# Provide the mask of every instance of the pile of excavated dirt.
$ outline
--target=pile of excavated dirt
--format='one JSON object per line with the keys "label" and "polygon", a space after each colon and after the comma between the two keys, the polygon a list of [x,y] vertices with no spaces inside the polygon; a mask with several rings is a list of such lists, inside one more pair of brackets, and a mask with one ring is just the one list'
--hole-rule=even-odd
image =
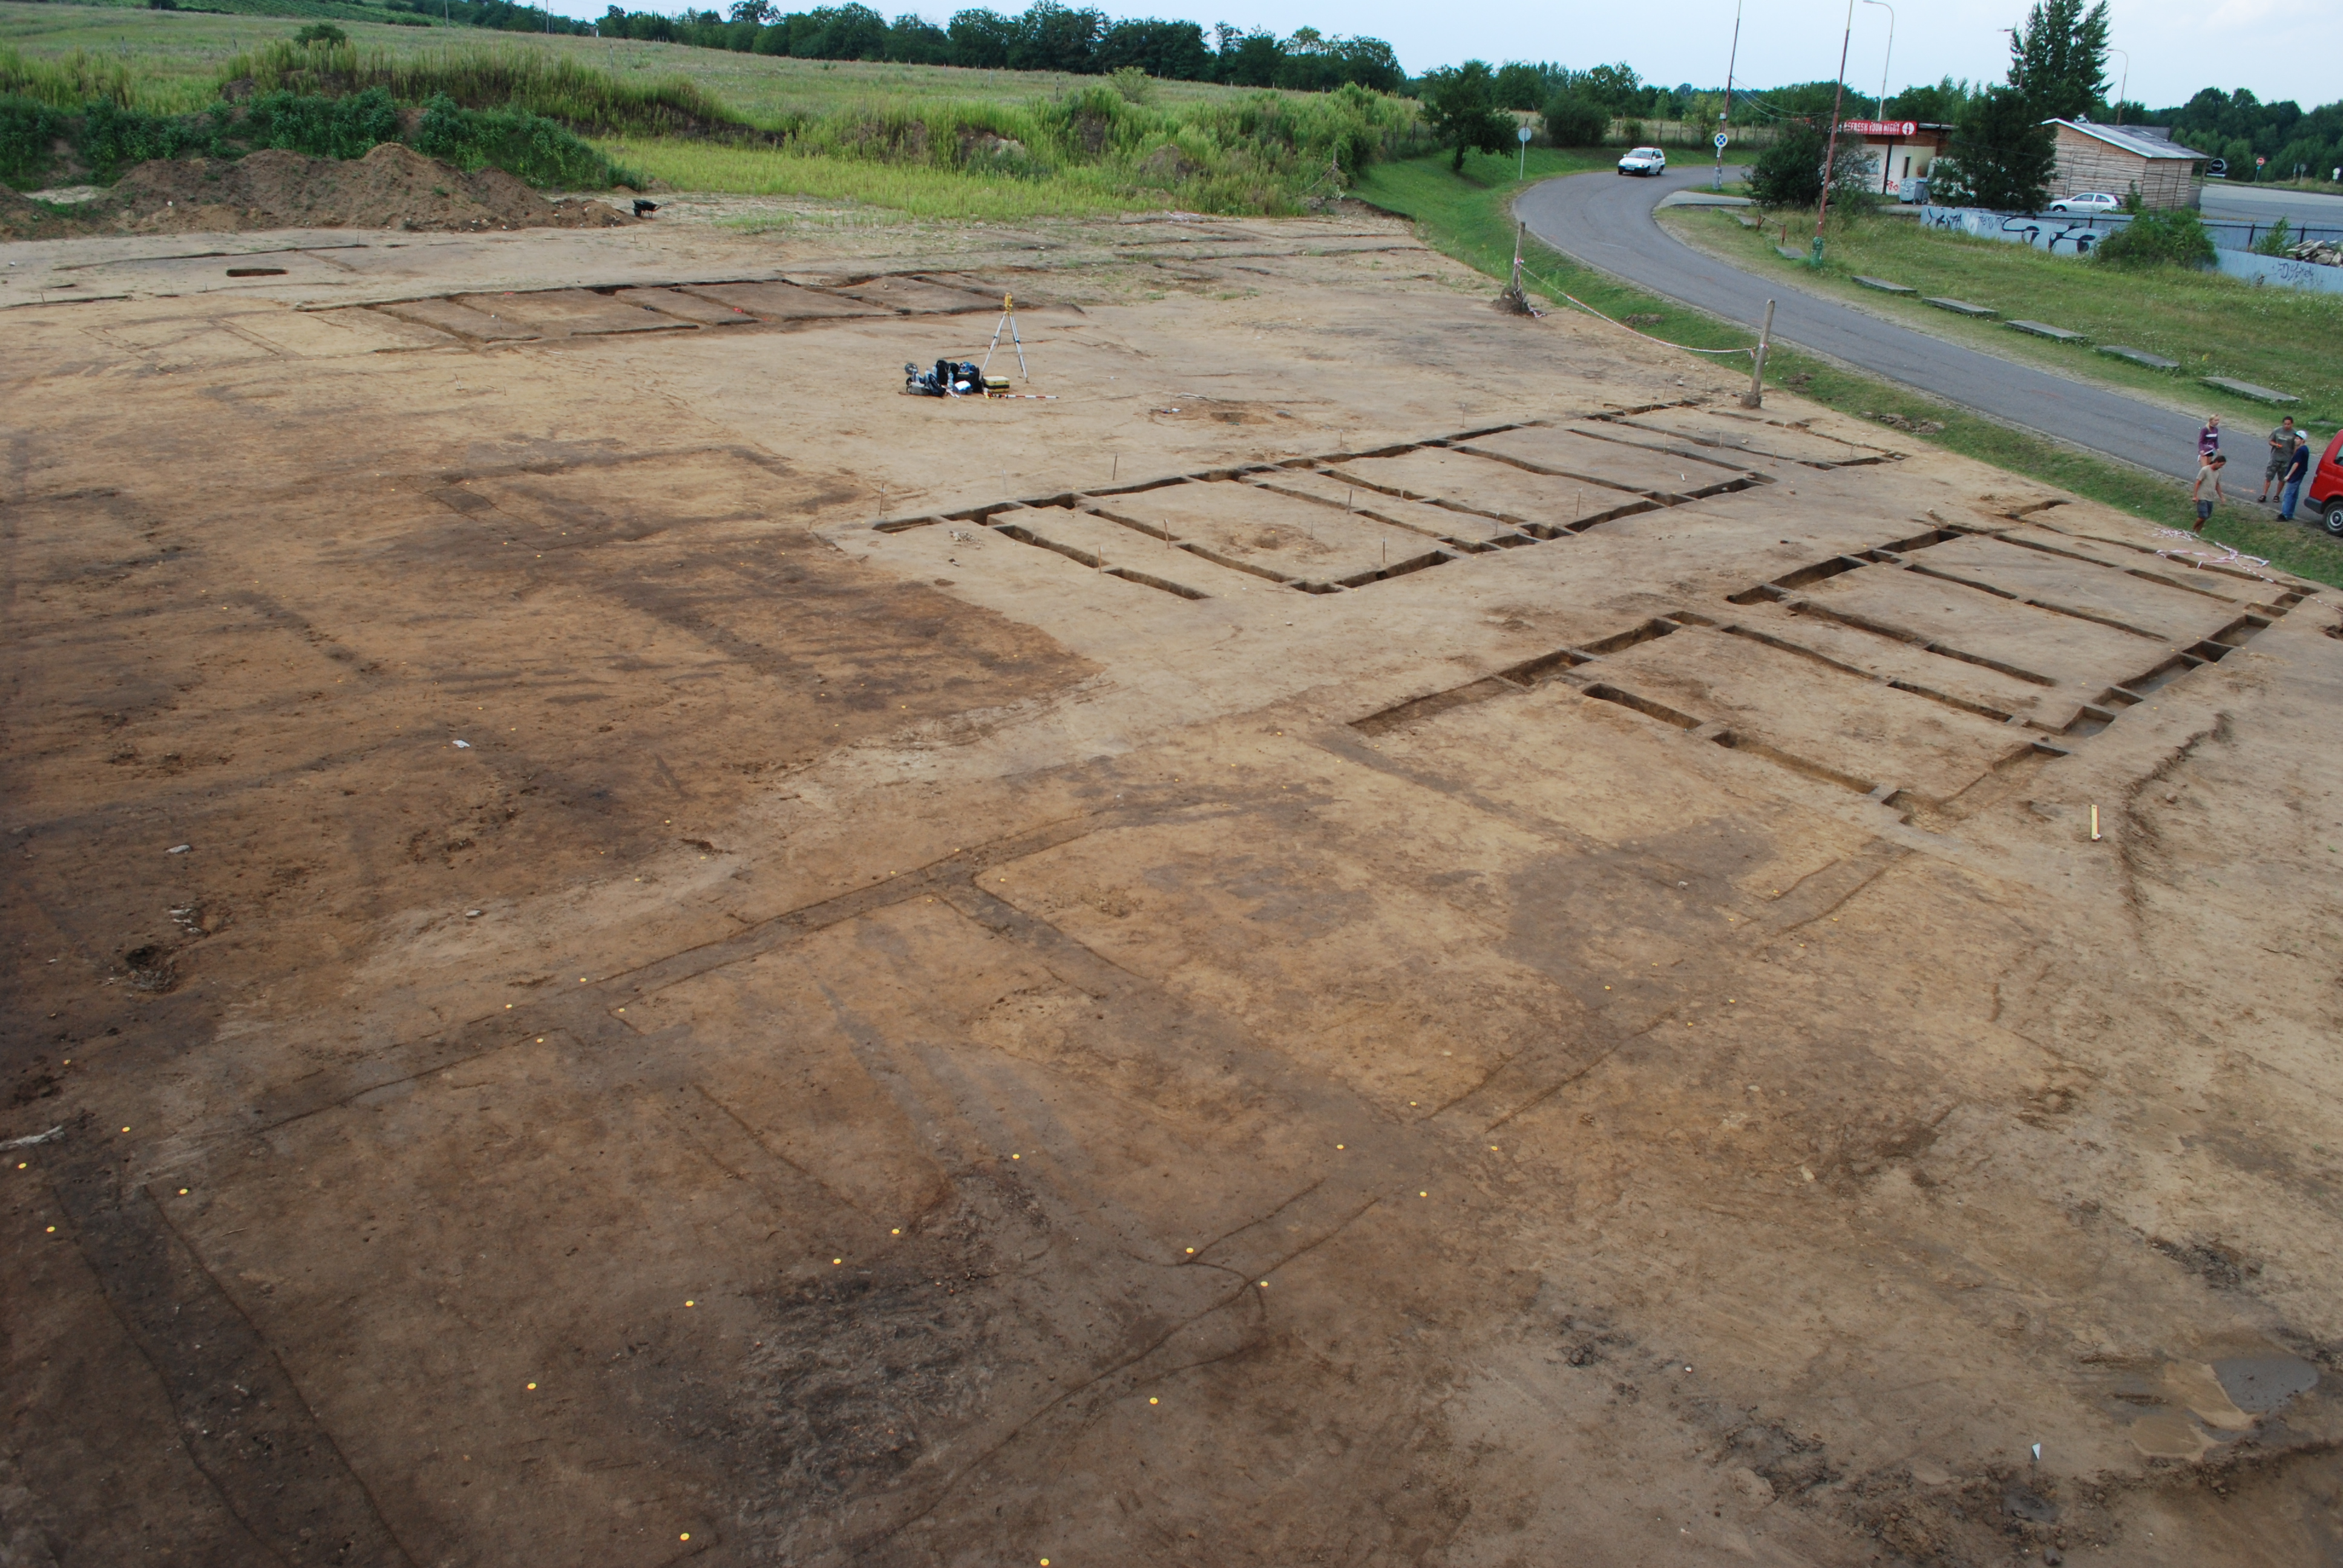
{"label": "pile of excavated dirt", "polygon": [[5,188],[0,188],[0,241],[64,237],[85,232],[86,226],[61,216],[40,204]]}
{"label": "pile of excavated dirt", "polygon": [[634,220],[602,201],[576,198],[548,200],[507,172],[488,168],[469,175],[397,143],[384,143],[356,161],[324,159],[269,148],[232,162],[198,159],[146,162],[128,171],[109,194],[68,217],[54,217],[36,205],[15,197],[0,212],[0,232],[17,239],[96,232],[214,232],[286,227],[350,227],[451,230],[616,226]]}

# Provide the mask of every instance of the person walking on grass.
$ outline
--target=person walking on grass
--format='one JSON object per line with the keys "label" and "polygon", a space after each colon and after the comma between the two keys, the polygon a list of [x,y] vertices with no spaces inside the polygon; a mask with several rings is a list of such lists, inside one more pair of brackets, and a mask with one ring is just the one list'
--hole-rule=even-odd
{"label": "person walking on grass", "polygon": [[2196,508],[2195,532],[2201,536],[2217,503],[2224,495],[2220,482],[2220,474],[2227,459],[2215,451],[2204,457],[2192,487],[2191,498]]}
{"label": "person walking on grass", "polygon": [[2200,429],[2197,443],[2197,453],[2201,465],[2219,453],[2219,415],[2208,415],[2205,424]]}
{"label": "person walking on grass", "polygon": [[2294,521],[2296,509],[2309,467],[2311,449],[2308,437],[2298,434],[2285,474],[2278,514],[2281,520]]}
{"label": "person walking on grass", "polygon": [[2267,504],[2273,489],[2282,487],[2283,477],[2297,441],[2297,431],[2293,416],[2283,417],[2280,427],[2271,431],[2268,440],[2268,451],[2262,490],[2257,498],[2258,504]]}

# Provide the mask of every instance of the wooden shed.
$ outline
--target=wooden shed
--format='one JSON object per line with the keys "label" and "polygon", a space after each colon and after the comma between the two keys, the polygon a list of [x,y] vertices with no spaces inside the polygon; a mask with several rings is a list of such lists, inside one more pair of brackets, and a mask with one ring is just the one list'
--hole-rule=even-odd
{"label": "wooden shed", "polygon": [[2207,155],[2175,143],[2162,127],[2116,126],[2082,120],[2054,120],[2047,122],[2054,129],[2056,159],[2052,193],[2054,198],[2100,191],[2122,197],[2136,188],[2143,206],[2151,209],[2197,206],[2199,203]]}

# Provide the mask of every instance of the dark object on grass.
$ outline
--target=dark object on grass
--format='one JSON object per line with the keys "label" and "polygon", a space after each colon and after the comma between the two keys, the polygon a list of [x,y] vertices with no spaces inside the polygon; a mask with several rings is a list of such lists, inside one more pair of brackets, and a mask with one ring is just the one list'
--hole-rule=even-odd
{"label": "dark object on grass", "polygon": [[225,270],[228,277],[242,277],[273,276],[284,276],[287,269],[280,267],[253,266],[249,267],[231,267]]}
{"label": "dark object on grass", "polygon": [[659,210],[659,204],[646,199],[636,198],[632,204],[634,216],[639,218],[645,218]]}
{"label": "dark object on grass", "polygon": [[906,391],[916,395],[938,397],[982,396],[985,390],[985,380],[980,367],[973,362],[939,359],[930,369],[923,370],[910,363],[905,364]]}

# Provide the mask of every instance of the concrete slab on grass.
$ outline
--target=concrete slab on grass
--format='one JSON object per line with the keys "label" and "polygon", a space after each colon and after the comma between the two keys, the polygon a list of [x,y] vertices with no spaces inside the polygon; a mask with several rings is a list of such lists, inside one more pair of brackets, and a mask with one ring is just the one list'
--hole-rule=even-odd
{"label": "concrete slab on grass", "polygon": [[2200,377],[2202,384],[2259,402],[2276,405],[2298,403],[2302,400],[2298,397],[2244,381],[2224,377]]}
{"label": "concrete slab on grass", "polygon": [[1806,262],[1809,257],[1807,251],[1785,246],[1777,246],[1775,248],[1778,255],[1786,260],[1796,262]]}
{"label": "concrete slab on grass", "polygon": [[1853,282],[1866,288],[1895,295],[1910,296],[1916,295],[1916,287],[1894,283],[1884,279],[1860,275],[1853,275]]}
{"label": "concrete slab on grass", "polygon": [[2144,367],[2159,370],[2173,370],[2178,367],[2177,361],[2142,350],[2124,346],[2100,346],[2097,351]]}
{"label": "concrete slab on grass", "polygon": [[2038,322],[2027,320],[2013,319],[2006,323],[2011,328],[2034,336],[2063,343],[2078,343],[2087,341],[2084,334]]}
{"label": "concrete slab on grass", "polygon": [[1923,302],[1961,316],[1976,318],[1990,318],[1998,313],[1990,308],[1944,297],[1923,297]]}

